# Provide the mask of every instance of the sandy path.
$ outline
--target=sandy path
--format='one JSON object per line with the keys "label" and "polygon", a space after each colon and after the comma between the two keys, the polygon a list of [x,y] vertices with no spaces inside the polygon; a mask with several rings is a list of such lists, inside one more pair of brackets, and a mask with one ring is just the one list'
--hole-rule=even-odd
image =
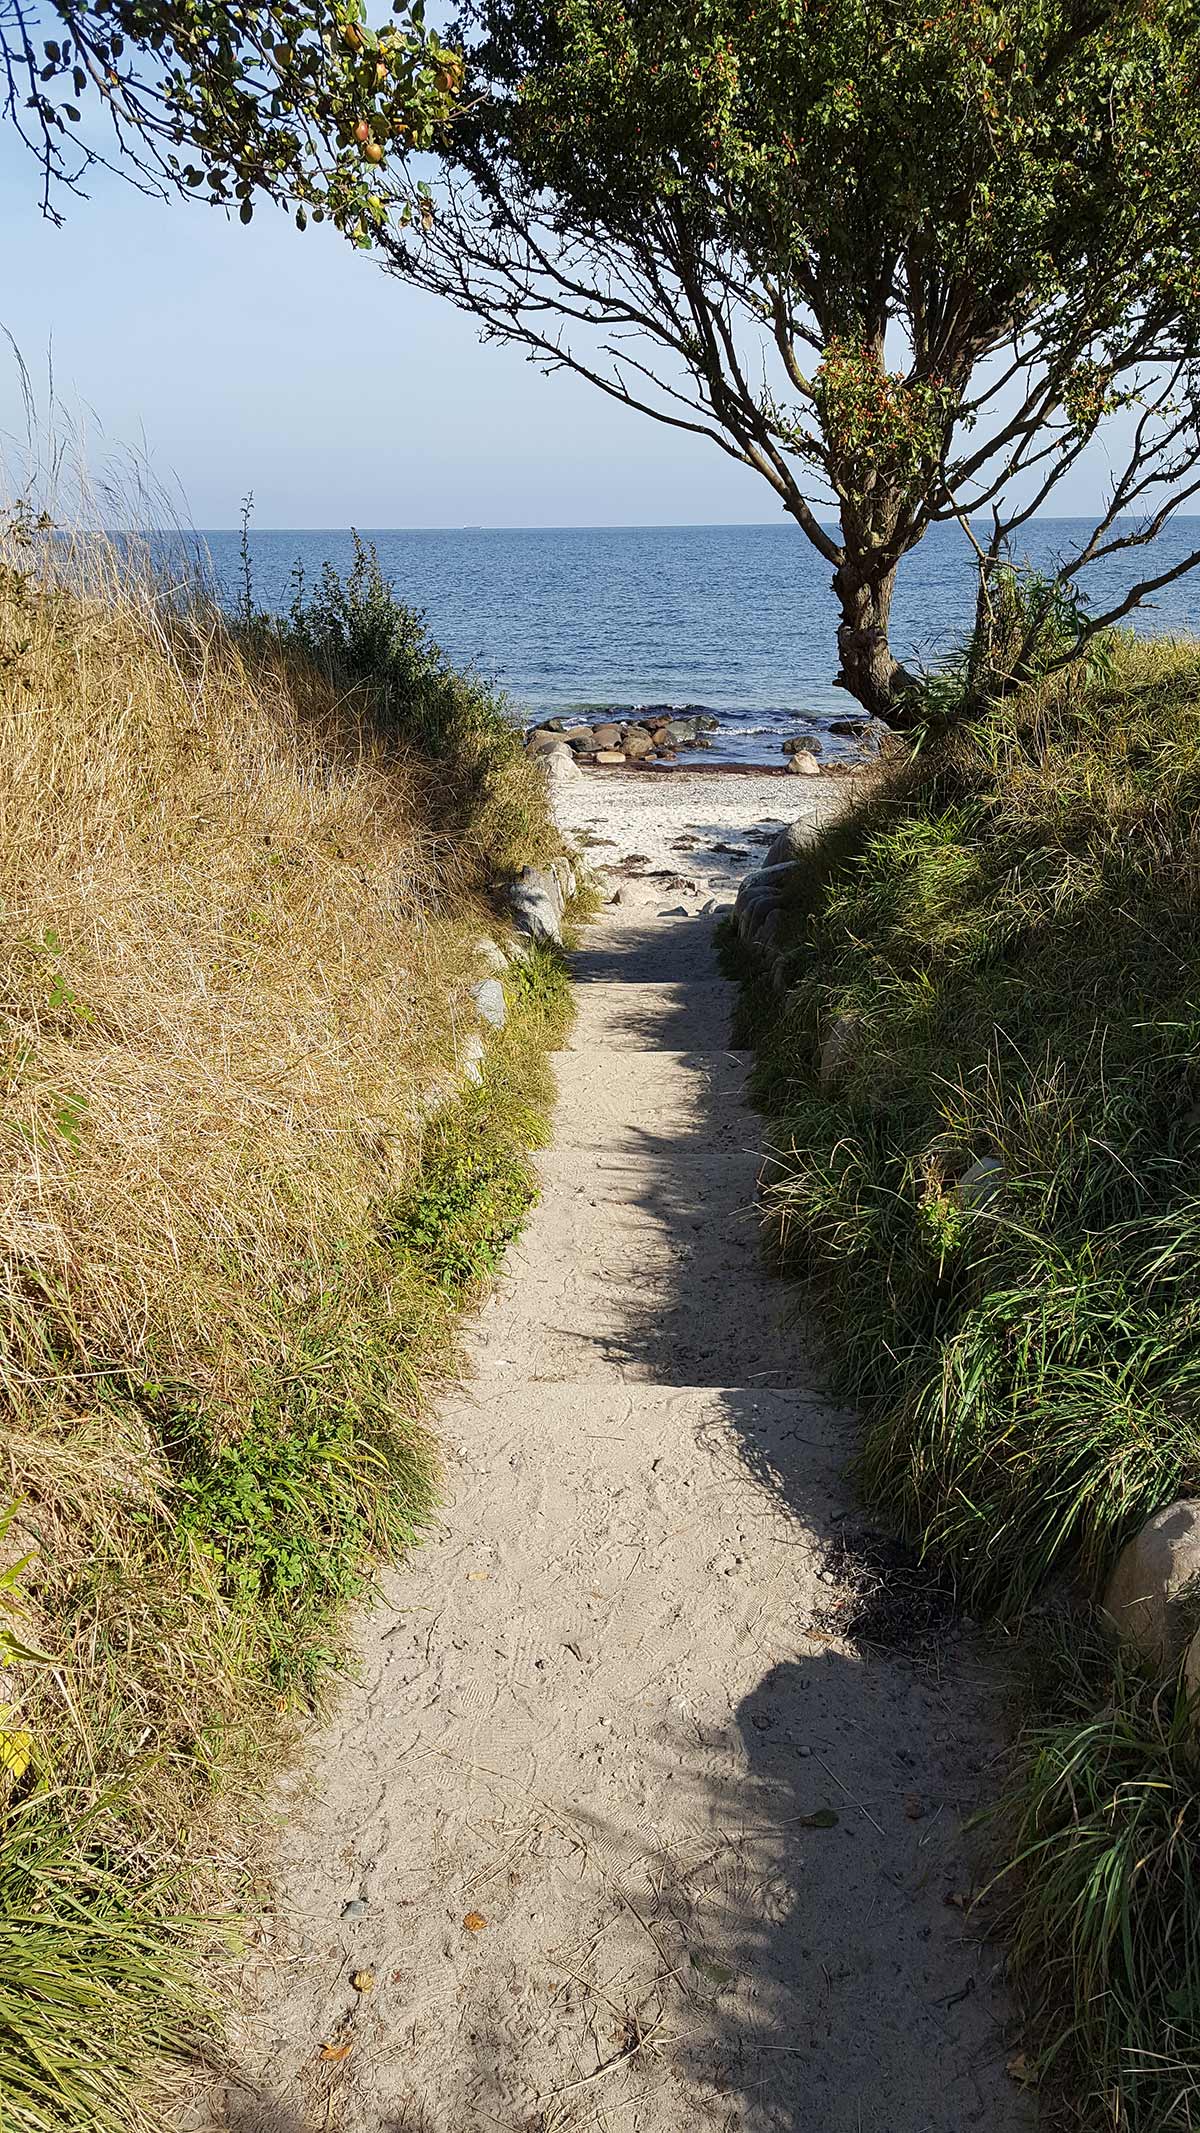
{"label": "sandy path", "polygon": [[278,1901],[247,1979],[251,2000],[216,2123],[266,2133],[553,2133],[787,2129],[789,2133],[1006,2133],[1026,2121],[1005,2066],[996,1957],[945,1900],[967,1884],[961,1827],[991,1748],[989,1693],[967,1641],[954,1640],[937,1667],[859,1658],[816,1625],[831,1597],[819,1574],[831,1519],[854,1503],[843,1475],[851,1429],[810,1380],[799,1338],[779,1323],[787,1295],[761,1268],[753,1215],[757,1122],[739,1101],[744,1062],[726,1049],[729,989],[713,974],[707,880],[686,897],[630,882],[578,955],[580,1019],[561,1065],[557,1131],[540,1208],[474,1338],[474,1377],[442,1412],[449,1481],[443,1521],[364,1624],[362,1678],[315,1741],[282,1832]]}

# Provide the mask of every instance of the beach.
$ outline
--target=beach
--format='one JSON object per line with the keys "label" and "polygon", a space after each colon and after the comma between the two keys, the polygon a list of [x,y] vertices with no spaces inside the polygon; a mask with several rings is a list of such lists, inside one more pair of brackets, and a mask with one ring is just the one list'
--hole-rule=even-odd
{"label": "beach", "polygon": [[815,827],[838,816],[868,772],[800,778],[779,771],[682,768],[660,771],[592,769],[576,765],[570,775],[551,778],[556,815],[563,832],[582,849],[593,868],[615,881],[618,895],[623,877],[660,880],[664,895],[704,891],[718,903],[731,902],[746,869],[760,862],[766,848],[785,825],[807,819]]}

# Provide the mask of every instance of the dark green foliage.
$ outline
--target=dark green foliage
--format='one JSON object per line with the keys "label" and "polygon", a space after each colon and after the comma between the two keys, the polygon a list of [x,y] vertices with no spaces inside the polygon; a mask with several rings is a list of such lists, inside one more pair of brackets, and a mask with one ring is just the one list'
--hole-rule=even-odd
{"label": "dark green foliage", "polygon": [[[818,843],[797,886],[787,937],[795,982],[782,1009],[768,1009],[756,1079],[778,1149],[768,1220],[779,1257],[818,1284],[843,1385],[866,1410],[865,1482],[870,1498],[948,1560],[975,1601],[1019,1609],[1054,1567],[1077,1566],[1095,1581],[1130,1527],[1200,1475],[1200,1202],[1193,1183],[1200,1150],[1200,1029],[1197,798],[1200,793],[1200,671],[1194,654],[1126,648],[1117,678],[1045,690],[995,712],[958,741],[933,748],[855,818]],[[823,1092],[816,1071],[822,1039],[836,1016],[859,1018],[839,1079]],[[958,1192],[960,1175],[980,1156],[1001,1164],[1002,1191],[976,1205]]]}
{"label": "dark green foliage", "polygon": [[[1159,1507],[1200,1485],[1200,651],[1120,641],[1105,666],[1029,690],[927,749],[818,840],[798,875],[783,936],[793,985],[783,1000],[727,935],[725,956],[743,969],[742,1034],[758,1045],[757,1092],[774,1125],[767,1228],[779,1261],[816,1290],[832,1368],[866,1416],[861,1478],[876,1510],[951,1568],[970,1600],[1014,1619],[1057,1571],[1097,1596],[1117,1547]],[[1176,1681],[1151,1683],[1076,1620],[1039,1689],[1040,1716],[1023,1738],[1004,1829],[1005,1885],[1045,2123],[1095,2133],[1193,2133],[1200,2096],[1200,1822],[1196,1731]],[[836,1017],[856,1017],[836,1071],[820,1074],[821,1049]],[[980,1157],[1000,1166],[982,1193],[961,1182]]]}
{"label": "dark green foliage", "polygon": [[1001,1883],[1017,1974],[1024,1985],[1043,2094],[1043,2123],[1144,2133],[1193,2133],[1200,2080],[1200,1789],[1197,1785],[1195,1718],[1177,1681],[1153,1683],[1095,1633],[1082,1637],[1079,1628],[1055,1650],[1040,1692],[1054,1712],[1031,1725],[1023,1738],[1017,1782],[1001,1810],[1010,1865]]}
{"label": "dark green foliage", "polygon": [[[358,0],[274,0],[274,5],[230,7],[221,0],[49,0],[5,0],[0,9],[0,61],[7,87],[5,113],[41,167],[43,211],[60,221],[62,195],[79,191],[83,173],[115,154],[143,190],[197,196],[251,218],[256,195],[295,208],[298,224],[328,218],[362,244],[382,218],[386,155],[412,145],[426,147],[450,113],[461,78],[461,62],[426,28],[422,1],[392,8],[398,19],[373,30]],[[89,123],[96,112],[112,129],[102,152]]]}

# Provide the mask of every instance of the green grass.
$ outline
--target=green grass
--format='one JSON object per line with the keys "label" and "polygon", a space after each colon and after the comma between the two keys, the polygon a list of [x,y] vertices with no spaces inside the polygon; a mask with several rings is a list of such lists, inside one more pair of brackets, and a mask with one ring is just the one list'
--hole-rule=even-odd
{"label": "green grass", "polygon": [[1200,2104],[1200,1791],[1197,1787],[1195,1719],[1177,1680],[1151,1681],[1097,1633],[1074,1626],[1042,1664],[1040,1699],[1049,1713],[1027,1727],[1012,1793],[1000,1810],[1009,1865],[998,1890],[1006,1902],[1013,1968],[1023,1993],[1042,2092],[1043,2123],[1155,2133],[1193,2133]]}
{"label": "green grass", "polygon": [[[932,750],[818,844],[798,877],[784,935],[793,985],[780,1005],[750,983],[743,1030],[758,1046],[756,1085],[777,1153],[766,1213],[774,1253],[818,1290],[841,1388],[866,1412],[863,1486],[914,1541],[937,1548],[974,1603],[1017,1614],[1052,1572],[1070,1568],[1096,1584],[1124,1539],[1155,1507],[1200,1479],[1200,982],[1200,654],[1126,648],[1105,684],[1066,682],[1019,701]],[[834,1018],[858,1017],[844,1073],[823,1090],[818,1069],[822,1039]],[[957,1179],[981,1155],[1001,1163],[1003,1190],[986,1205],[963,1205]]]}
{"label": "green grass", "polygon": [[[952,1572],[969,1604],[1017,1625],[1049,1581],[1090,1606],[1123,1542],[1160,1506],[1200,1488],[1200,647],[1122,641],[1101,670],[1032,688],[969,725],[938,736],[817,841],[795,875],[782,928],[783,992],[727,934],[726,957],[743,978],[740,1036],[756,1048],[755,1086],[774,1150],[764,1214],[770,1251],[816,1298],[832,1377],[865,1417],[859,1476],[873,1509]],[[1006,1823],[1017,1957],[1053,2122],[1109,2133],[1181,2133],[1200,2124],[1200,1884],[1195,1751],[1175,1686],[1149,1683],[1088,1636],[1088,1656],[1063,1673],[1027,1740]],[[840,1018],[851,1018],[839,1068],[821,1077],[821,1048]],[[976,1197],[959,1182],[980,1157],[998,1166],[995,1192]]]}
{"label": "green grass", "polygon": [[141,2100],[159,2059],[201,2033],[210,2013],[196,1987],[186,1919],[172,1915],[172,1890],[113,1847],[97,1812],[72,1822],[58,1798],[36,1794],[0,1811],[0,2112],[7,2133],[151,2133],[153,2119]]}

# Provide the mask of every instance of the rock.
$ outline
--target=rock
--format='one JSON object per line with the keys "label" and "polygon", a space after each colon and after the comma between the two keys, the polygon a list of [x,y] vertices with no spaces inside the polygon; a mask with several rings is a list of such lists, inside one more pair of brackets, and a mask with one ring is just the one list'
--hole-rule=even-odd
{"label": "rock", "polygon": [[771,867],[796,861],[811,843],[813,834],[811,822],[801,820],[790,824],[775,836],[765,855],[765,867]]}
{"label": "rock", "polygon": [[499,976],[508,969],[508,958],[495,940],[489,937],[482,937],[473,944],[473,952],[492,974]]}
{"label": "rock", "polygon": [[356,1897],[349,1900],[343,1904],[340,1916],[342,1921],[348,1923],[357,1921],[365,1915],[367,1908],[367,1903],[365,1899]]}
{"label": "rock", "polygon": [[584,741],[590,741],[592,737],[592,729],[586,725],[579,725],[571,727],[564,727],[562,737],[567,744],[572,746]]}
{"label": "rock", "polygon": [[545,766],[547,775],[552,787],[564,784],[571,784],[582,780],[584,774],[572,751],[567,746],[560,746],[548,751],[540,751],[539,758]]}
{"label": "rock", "polygon": [[533,754],[542,754],[565,746],[560,731],[544,728],[536,728],[526,736],[526,750]]}
{"label": "rock", "polygon": [[507,1008],[503,987],[498,977],[493,976],[481,980],[471,987],[471,997],[483,1019],[493,1028],[500,1029],[504,1027],[507,1017]]}
{"label": "rock", "polygon": [[1121,1552],[1102,1603],[1119,1636],[1155,1665],[1166,1669],[1174,1664],[1200,1622],[1200,1500],[1182,1499],[1160,1511]]}
{"label": "rock", "polygon": [[958,1180],[956,1195],[960,1205],[967,1208],[979,1209],[987,1207],[997,1198],[1005,1182],[1004,1165],[995,1156],[983,1156],[971,1163]]}
{"label": "rock", "polygon": [[509,907],[518,931],[535,940],[545,940],[561,945],[562,892],[552,873],[546,870],[526,868],[508,892]]}
{"label": "rock", "polygon": [[485,1050],[483,1038],[478,1032],[471,1032],[464,1041],[459,1056],[459,1067],[464,1079],[474,1084],[479,1084],[483,1081]]}
{"label": "rock", "polygon": [[[1200,1693],[1200,1631],[1197,1631],[1188,1644],[1183,1665],[1183,1685],[1188,1698],[1195,1701]],[[1200,1717],[1200,1705],[1197,1705],[1197,1716]]]}
{"label": "rock", "polygon": [[745,874],[739,887],[736,900],[736,908],[741,908],[765,891],[777,896],[789,881],[794,871],[793,863],[780,863],[752,869]]}
{"label": "rock", "polygon": [[598,725],[592,729],[594,742],[598,748],[605,749],[614,748],[618,745],[621,735],[621,730],[619,725],[612,723]]}
{"label": "rock", "polygon": [[700,722],[695,718],[679,720],[671,719],[660,733],[659,739],[678,744],[694,742],[700,731]]}
{"label": "rock", "polygon": [[828,722],[829,732],[840,737],[859,737],[871,723],[869,714],[864,713],[860,716],[835,719]]}
{"label": "rock", "polygon": [[594,754],[600,745],[592,729],[586,729],[576,738],[572,738],[570,743],[573,753],[577,756],[589,756]]}
{"label": "rock", "polygon": [[782,745],[782,752],[786,755],[794,755],[805,752],[819,757],[822,752],[822,743],[811,735],[805,734],[787,739]]}
{"label": "rock", "polygon": [[626,754],[630,759],[637,760],[648,757],[652,753],[654,744],[649,733],[644,728],[632,727],[627,734],[623,745]]}
{"label": "rock", "polygon": [[820,766],[816,758],[808,750],[791,755],[786,766],[789,773],[811,776],[820,775]]}
{"label": "rock", "polygon": [[620,765],[625,763],[626,755],[624,751],[618,748],[610,747],[601,747],[596,753],[593,759],[596,763],[606,765]]}
{"label": "rock", "polygon": [[830,1091],[842,1077],[852,1060],[857,1040],[862,1028],[862,1017],[857,1011],[847,1011],[837,1016],[827,1030],[820,1051],[818,1072],[820,1085],[823,1091]]}

